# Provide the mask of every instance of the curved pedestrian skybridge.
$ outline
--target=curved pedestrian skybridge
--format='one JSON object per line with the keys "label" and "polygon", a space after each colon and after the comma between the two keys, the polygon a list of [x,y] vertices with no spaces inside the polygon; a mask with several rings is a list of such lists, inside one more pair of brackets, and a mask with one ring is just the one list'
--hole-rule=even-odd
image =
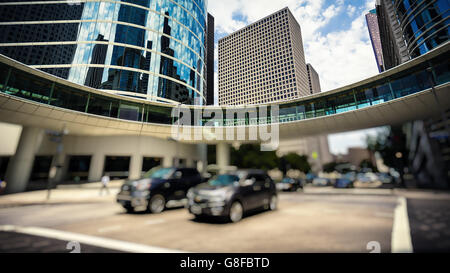
{"label": "curved pedestrian skybridge", "polygon": [[[128,134],[125,130],[131,130],[133,135],[157,135],[165,138],[170,137],[168,129],[178,126],[178,121],[188,117],[182,125],[210,128],[223,127],[251,127],[264,124],[276,124],[280,126],[280,135],[291,136],[295,131],[295,136],[317,133],[329,133],[352,130],[403,122],[438,114],[450,107],[449,85],[450,77],[450,42],[424,55],[386,72],[356,83],[331,91],[321,93],[296,100],[259,106],[225,107],[207,107],[176,105],[151,101],[108,93],[73,83],[37,70],[0,55],[0,121],[45,127],[51,127],[48,122],[44,124],[31,124],[27,116],[40,115],[35,108],[39,108],[86,116],[90,118],[105,119],[112,125],[111,120],[136,124],[136,129],[110,126],[100,120],[96,124],[88,123],[84,125],[92,127],[84,132],[80,127],[73,132],[80,134],[88,134],[98,129],[99,134],[109,132]],[[67,120],[47,114],[39,119],[45,121],[53,118],[58,121],[58,125],[74,123],[80,125],[83,121]],[[13,101],[34,106],[33,111],[21,111],[22,106],[14,106]],[[112,130],[99,130],[103,126]],[[15,113],[22,118],[14,118]],[[161,128],[165,128],[166,132],[161,132]]]}

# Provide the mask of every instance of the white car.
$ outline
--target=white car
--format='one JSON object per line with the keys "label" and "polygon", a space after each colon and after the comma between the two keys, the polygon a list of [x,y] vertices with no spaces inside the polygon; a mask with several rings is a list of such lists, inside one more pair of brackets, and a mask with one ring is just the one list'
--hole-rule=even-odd
{"label": "white car", "polygon": [[325,178],[315,178],[312,183],[315,186],[321,187],[325,187],[329,185],[329,180]]}

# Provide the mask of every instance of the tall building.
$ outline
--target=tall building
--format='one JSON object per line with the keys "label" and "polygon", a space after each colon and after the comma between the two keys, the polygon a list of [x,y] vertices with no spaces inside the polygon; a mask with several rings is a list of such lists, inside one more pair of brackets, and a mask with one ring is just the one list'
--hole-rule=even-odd
{"label": "tall building", "polygon": [[373,9],[365,16],[368,28],[370,38],[373,49],[375,55],[377,66],[378,69],[380,73],[384,71],[383,57],[383,53],[381,44],[380,31],[378,23],[378,18],[376,13],[376,9]]}
{"label": "tall building", "polygon": [[320,79],[318,74],[314,68],[311,64],[307,64],[307,69],[309,86],[309,90],[310,94],[314,94],[319,93],[321,92]]}
{"label": "tall building", "polygon": [[300,26],[288,8],[285,8],[258,21],[230,35],[219,40],[219,105],[227,105],[256,104],[290,100],[305,96],[310,94]]}
{"label": "tall building", "polygon": [[448,11],[450,7],[450,2],[446,0],[413,1],[409,0],[403,1],[397,0],[377,0],[376,11],[378,19],[385,69],[390,69],[411,59],[419,56],[448,41],[450,34],[450,23],[448,19]]}
{"label": "tall building", "polygon": [[[315,172],[319,172],[323,170],[324,165],[333,161],[333,158],[329,150],[328,135],[319,135],[315,136],[297,139],[293,140],[285,140],[280,142],[278,152],[281,155],[285,155],[291,153],[296,153],[300,155],[304,155],[308,157],[309,162],[312,166],[312,170]],[[314,68],[311,64],[306,64],[308,78],[309,88],[309,94],[316,94],[321,92],[320,79],[318,74]]]}
{"label": "tall building", "polygon": [[133,0],[111,1],[100,0],[75,3],[67,1],[25,1],[5,0],[0,2],[0,53],[23,63],[73,82],[109,92],[122,94],[140,98],[166,102],[202,105],[206,104],[207,81],[206,83],[207,52],[206,48],[208,15],[206,8],[206,0],[187,0],[176,4],[170,0],[153,1],[147,0]]}
{"label": "tall building", "polygon": [[[409,0],[378,0],[376,8],[380,30],[380,34],[385,70],[390,69],[409,60],[424,54],[435,48],[448,42],[450,37],[450,22],[448,18],[450,7],[450,1],[446,0],[413,1]],[[408,160],[410,164],[409,169],[415,176],[418,185],[429,187],[446,188],[450,187],[450,142],[450,137],[448,129],[450,125],[450,109],[439,109],[444,114],[439,118],[417,121],[404,125],[401,131],[405,132],[408,140],[409,151]],[[436,78],[430,80],[436,82]]]}
{"label": "tall building", "polygon": [[207,27],[207,39],[206,43],[207,51],[207,62],[206,60],[207,65],[206,69],[207,75],[207,82],[206,103],[208,105],[214,105],[215,101],[214,80],[214,72],[215,66],[214,61],[215,39],[215,24],[214,17],[208,12]]}

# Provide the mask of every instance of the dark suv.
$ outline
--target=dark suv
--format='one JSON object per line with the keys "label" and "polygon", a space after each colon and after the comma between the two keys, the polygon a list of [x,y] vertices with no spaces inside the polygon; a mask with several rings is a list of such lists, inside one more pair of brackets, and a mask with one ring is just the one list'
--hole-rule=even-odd
{"label": "dark suv", "polygon": [[188,191],[189,209],[190,213],[195,215],[198,218],[205,216],[225,217],[232,222],[237,222],[241,220],[244,214],[248,211],[261,208],[275,210],[277,206],[277,195],[275,183],[265,172],[257,170],[246,170],[233,172],[223,175],[219,175],[212,178],[206,183],[197,186]]}
{"label": "dark suv", "polygon": [[168,202],[186,200],[186,194],[190,188],[202,183],[202,178],[200,174],[196,169],[190,168],[161,168],[152,170],[147,173],[139,180],[133,180],[125,182],[117,196],[117,202],[121,204],[129,213],[139,210],[146,210],[155,214],[160,213],[165,209]]}

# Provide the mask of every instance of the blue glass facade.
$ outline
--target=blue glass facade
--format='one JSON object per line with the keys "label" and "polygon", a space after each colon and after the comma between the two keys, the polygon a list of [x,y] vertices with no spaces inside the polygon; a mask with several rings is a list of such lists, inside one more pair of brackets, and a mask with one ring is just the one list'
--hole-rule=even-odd
{"label": "blue glass facade", "polygon": [[450,36],[450,0],[392,0],[395,7],[397,16],[401,27],[403,30],[403,35],[407,45],[409,53],[412,58],[419,56],[448,41]]}
{"label": "blue glass facade", "polygon": [[[362,83],[352,85],[337,91],[332,91],[309,97],[302,98],[291,102],[268,104],[269,110],[273,104],[279,106],[279,114],[274,121],[266,117],[257,117],[259,113],[255,113],[256,118],[250,118],[250,114],[243,119],[236,118],[227,119],[226,108],[208,107],[222,112],[223,121],[216,126],[235,126],[262,124],[268,122],[286,123],[334,115],[390,102],[397,99],[420,93],[433,87],[447,85],[450,81],[450,45],[446,45],[445,50],[426,59],[432,52],[413,60],[414,65],[399,67],[398,71],[385,72],[382,77],[367,80]],[[122,96],[107,94],[100,94],[84,87],[57,82],[55,78],[41,73],[31,73],[22,66],[15,67],[11,62],[4,62],[6,58],[0,57],[0,93],[39,103],[89,114],[132,121],[156,124],[173,125],[175,121],[172,116],[172,109],[177,106],[159,104],[149,101],[139,101]],[[192,125],[206,126],[210,120],[198,120],[192,119]],[[195,117],[194,109],[204,109],[197,107],[191,106],[192,117]],[[245,111],[257,111],[256,109],[250,110]]]}
{"label": "blue glass facade", "polygon": [[150,99],[164,99],[189,104],[203,105],[205,101],[206,83],[206,50],[205,46],[206,34],[206,1],[202,0],[99,0],[70,5],[66,2],[38,1],[23,1],[12,4],[5,1],[0,2],[0,53],[36,68],[79,84],[132,96]]}

